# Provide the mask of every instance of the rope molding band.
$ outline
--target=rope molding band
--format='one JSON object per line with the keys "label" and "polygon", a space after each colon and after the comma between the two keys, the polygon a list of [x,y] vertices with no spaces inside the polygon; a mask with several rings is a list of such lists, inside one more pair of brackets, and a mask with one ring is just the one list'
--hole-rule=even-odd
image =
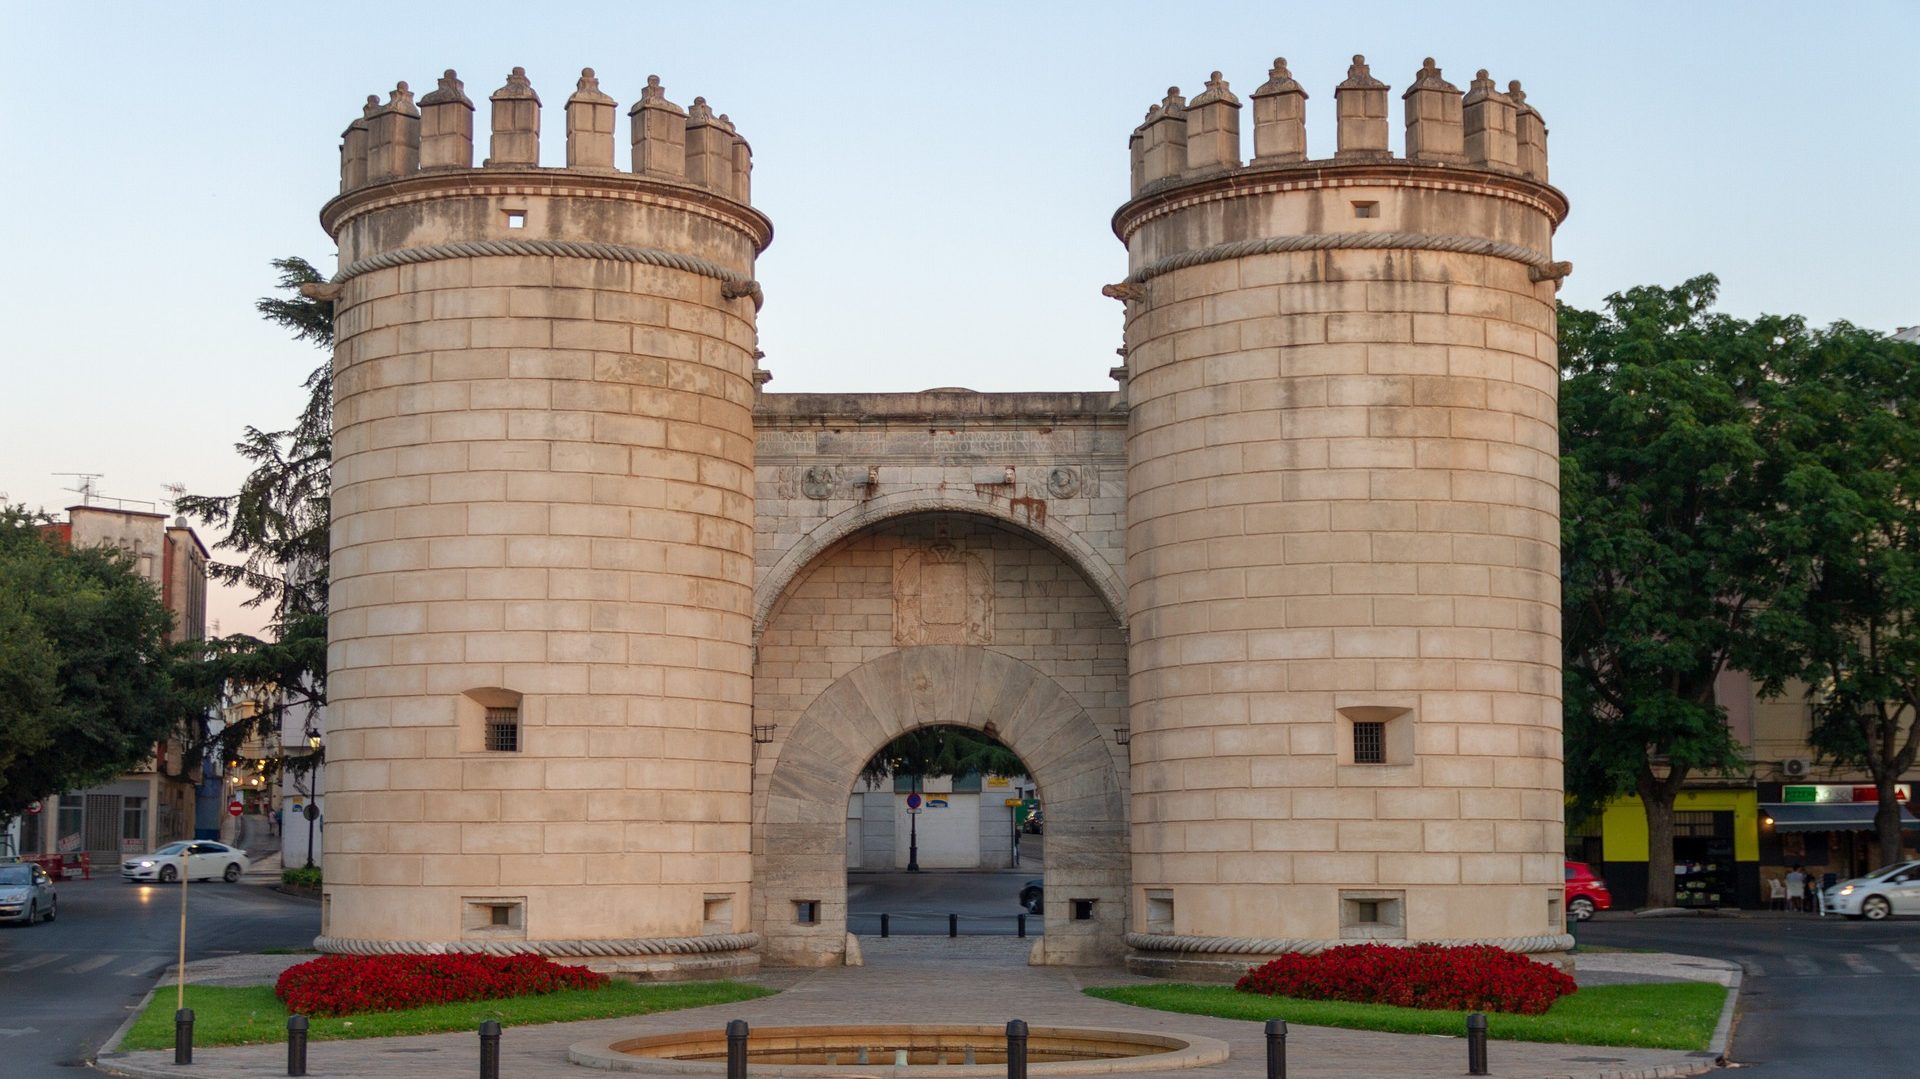
{"label": "rope molding band", "polygon": [[1518,953],[1566,951],[1575,944],[1570,934],[1550,934],[1518,937],[1421,940],[1328,940],[1313,938],[1257,938],[1127,933],[1124,939],[1128,946],[1141,951],[1150,951],[1241,955],[1318,954],[1331,948],[1349,944],[1379,944],[1397,947],[1411,947],[1422,944],[1446,946],[1491,946]]}
{"label": "rope molding band", "polygon": [[527,239],[458,242],[397,249],[346,264],[330,279],[329,284],[338,285],[358,275],[376,270],[447,259],[496,256],[542,256],[583,258],[642,264],[675,269],[722,281],[724,298],[751,297],[757,311],[765,302],[759,283],[706,259],[657,249],[616,244]]}
{"label": "rope molding band", "polygon": [[1513,260],[1529,266],[1532,281],[1556,280],[1571,272],[1571,262],[1556,262],[1543,253],[1521,245],[1468,236],[1401,232],[1343,232],[1268,237],[1232,242],[1180,253],[1154,260],[1129,275],[1116,289],[1142,284],[1158,276],[1181,269],[1261,254],[1324,250],[1389,249],[1422,250],[1483,255]]}
{"label": "rope molding band", "polygon": [[760,934],[750,932],[697,937],[533,940],[386,941],[321,935],[314,939],[314,949],[326,954],[381,955],[487,954],[492,955],[534,954],[565,957],[623,957],[641,955],[692,955],[751,950],[761,944]]}

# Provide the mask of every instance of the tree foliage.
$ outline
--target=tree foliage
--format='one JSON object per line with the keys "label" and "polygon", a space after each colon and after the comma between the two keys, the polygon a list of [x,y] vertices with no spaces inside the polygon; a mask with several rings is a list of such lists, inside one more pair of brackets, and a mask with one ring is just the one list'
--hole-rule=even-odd
{"label": "tree foliage", "polygon": [[1882,864],[1901,858],[1901,817],[1895,786],[1920,755],[1920,563],[1920,348],[1842,323],[1822,331],[1783,337],[1791,368],[1781,442],[1791,455],[1781,516],[1796,561],[1793,585],[1773,603],[1772,620],[1809,693],[1814,721],[1811,743],[1821,757],[1868,773],[1878,790],[1877,830]]}
{"label": "tree foliage", "polygon": [[895,738],[868,760],[860,774],[870,787],[895,774],[919,777],[979,774],[1010,776],[1023,774],[1025,769],[1018,756],[995,738],[985,733],[952,726],[933,726],[909,731]]}
{"label": "tree foliage", "polygon": [[13,816],[31,802],[52,793],[106,780],[150,758],[175,718],[172,654],[165,640],[172,621],[152,583],[139,575],[127,553],[108,548],[71,548],[47,527],[48,520],[18,507],[0,507],[0,821]]}
{"label": "tree foliage", "polygon": [[1805,332],[1796,320],[1766,317],[1750,322],[1711,312],[1718,281],[1703,275],[1674,288],[1644,287],[1609,296],[1604,313],[1561,308],[1562,533],[1567,785],[1579,812],[1626,793],[1638,793],[1646,808],[1649,832],[1649,904],[1673,902],[1672,806],[1688,777],[1740,768],[1744,762],[1713,691],[1720,674],[1735,667],[1776,686],[1787,667],[1772,638],[1766,607],[1789,583],[1779,509],[1787,493],[1781,446],[1784,342]]}

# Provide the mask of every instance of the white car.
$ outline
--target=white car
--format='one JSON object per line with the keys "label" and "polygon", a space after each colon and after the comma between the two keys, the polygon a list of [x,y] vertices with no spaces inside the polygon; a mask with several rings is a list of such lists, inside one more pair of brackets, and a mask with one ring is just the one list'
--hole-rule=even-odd
{"label": "white car", "polygon": [[40,920],[53,921],[57,915],[55,888],[47,873],[39,866],[26,863],[0,864],[0,922],[17,921],[29,926]]}
{"label": "white car", "polygon": [[1887,866],[1861,877],[1839,882],[1824,893],[1825,909],[1850,917],[1882,920],[1893,914],[1920,915],[1920,861],[1908,861]]}
{"label": "white car", "polygon": [[228,882],[237,882],[250,864],[246,851],[213,841],[196,840],[171,843],[152,853],[124,860],[121,870],[122,879],[130,881],[156,881],[169,884],[184,876],[191,880],[220,878]]}

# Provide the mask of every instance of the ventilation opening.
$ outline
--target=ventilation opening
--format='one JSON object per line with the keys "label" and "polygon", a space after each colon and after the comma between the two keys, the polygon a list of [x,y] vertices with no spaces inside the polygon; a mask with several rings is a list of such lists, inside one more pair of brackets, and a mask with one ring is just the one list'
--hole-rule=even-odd
{"label": "ventilation opening", "polygon": [[1096,900],[1085,898],[1075,898],[1070,901],[1071,917],[1073,921],[1090,921],[1094,919],[1094,911]]}
{"label": "ventilation opening", "polygon": [[321,897],[320,920],[320,934],[324,936],[330,934],[331,894],[323,892]]}
{"label": "ventilation opening", "polygon": [[1550,932],[1561,933],[1566,932],[1566,924],[1563,911],[1564,892],[1558,889],[1548,895],[1548,912],[1547,923]]}
{"label": "ventilation opening", "polygon": [[820,900],[815,900],[794,900],[795,923],[802,925],[818,925],[820,920]]}
{"label": "ventilation opening", "polygon": [[1352,724],[1353,740],[1353,761],[1357,764],[1386,764],[1385,723],[1381,721],[1357,721]]}
{"label": "ventilation opening", "polygon": [[464,936],[485,938],[502,936],[520,938],[525,937],[525,899],[521,897],[467,897],[463,899],[464,912],[463,923]]}
{"label": "ventilation opening", "polygon": [[1341,892],[1339,897],[1341,937],[1345,939],[1405,939],[1404,908],[1404,893],[1399,891],[1349,890]]}
{"label": "ventilation opening", "polygon": [[485,722],[485,747],[487,751],[504,752],[517,752],[520,748],[520,732],[519,711],[518,707],[491,707],[486,709]]}
{"label": "ventilation opening", "polygon": [[1354,201],[1352,205],[1355,218],[1377,218],[1379,214],[1379,203],[1375,201]]}
{"label": "ventilation opening", "polygon": [[506,222],[506,227],[511,230],[524,229],[526,221],[526,211],[509,210],[505,212]]}
{"label": "ventilation opening", "polygon": [[1174,934],[1174,901],[1170,889],[1146,892],[1146,915],[1145,919],[1147,932],[1151,934]]}
{"label": "ventilation opening", "polygon": [[703,901],[703,924],[702,931],[704,935],[715,935],[731,933],[733,929],[733,893],[706,894]]}

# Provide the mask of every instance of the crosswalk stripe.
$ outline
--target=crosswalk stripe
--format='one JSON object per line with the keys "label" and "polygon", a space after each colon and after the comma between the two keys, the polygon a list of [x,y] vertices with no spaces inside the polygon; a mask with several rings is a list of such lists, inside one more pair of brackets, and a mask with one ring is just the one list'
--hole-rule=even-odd
{"label": "crosswalk stripe", "polygon": [[1740,955],[1734,960],[1741,966],[1746,973],[1754,975],[1765,975],[1765,969],[1758,955]]}
{"label": "crosswalk stripe", "polygon": [[113,954],[105,954],[96,956],[65,968],[60,972],[70,974],[85,973],[106,965],[121,957]]}
{"label": "crosswalk stripe", "polygon": [[166,957],[149,957],[141,958],[114,973],[121,975],[133,977],[153,974],[170,963],[170,959]]}
{"label": "crosswalk stripe", "polygon": [[1859,974],[1879,974],[1882,970],[1868,962],[1860,955],[1855,953],[1845,953],[1840,957],[1852,972]]}
{"label": "crosswalk stripe", "polygon": [[1804,976],[1817,976],[1820,972],[1819,966],[1813,959],[1803,956],[1787,956],[1786,959],[1794,974]]}
{"label": "crosswalk stripe", "polygon": [[5,972],[14,973],[23,971],[65,958],[67,953],[48,953],[24,960],[6,967]]}
{"label": "crosswalk stripe", "polygon": [[1905,964],[1916,971],[1920,971],[1920,955],[1909,954],[1902,952],[1896,952],[1897,957]]}

